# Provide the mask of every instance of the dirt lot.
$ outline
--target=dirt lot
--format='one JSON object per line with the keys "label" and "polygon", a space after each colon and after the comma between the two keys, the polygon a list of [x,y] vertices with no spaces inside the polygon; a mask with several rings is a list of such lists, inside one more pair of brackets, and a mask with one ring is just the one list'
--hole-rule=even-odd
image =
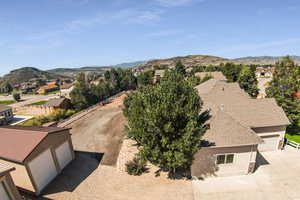
{"label": "dirt lot", "polygon": [[88,152],[92,152],[103,153],[104,157],[101,164],[114,165],[117,159],[120,148],[122,142],[123,134],[123,129],[125,122],[125,120],[122,114],[122,100],[124,99],[124,95],[115,100],[112,103],[98,109],[90,113],[81,119],[69,125],[68,127],[71,128],[72,139],[75,150],[79,151]]}
{"label": "dirt lot", "polygon": [[72,137],[76,153],[76,159],[68,166],[64,170],[45,190],[43,197],[35,198],[31,196],[30,200],[154,200],[193,200],[193,194],[192,187],[190,181],[180,180],[168,180],[164,174],[159,177],[155,177],[154,169],[140,177],[130,176],[125,173],[119,173],[114,165],[115,165],[120,149],[123,136],[123,126],[125,122],[121,109],[122,99],[117,99],[116,101],[89,114],[80,120],[72,124]]}

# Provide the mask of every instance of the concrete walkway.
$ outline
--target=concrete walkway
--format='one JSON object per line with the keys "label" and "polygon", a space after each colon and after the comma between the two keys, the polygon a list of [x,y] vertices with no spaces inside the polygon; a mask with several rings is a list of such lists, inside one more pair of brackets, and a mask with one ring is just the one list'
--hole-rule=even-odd
{"label": "concrete walkway", "polygon": [[227,200],[264,200],[268,199],[277,200],[300,200],[300,151],[289,146],[283,151],[261,153],[267,162],[263,165],[259,166],[255,173],[251,175],[228,177],[208,178],[203,181],[193,181],[192,185],[194,192],[195,200],[220,200],[218,199]]}

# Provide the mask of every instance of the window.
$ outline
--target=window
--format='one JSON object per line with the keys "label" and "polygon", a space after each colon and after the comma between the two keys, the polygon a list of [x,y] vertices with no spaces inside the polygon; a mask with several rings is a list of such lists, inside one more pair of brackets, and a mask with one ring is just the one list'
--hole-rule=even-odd
{"label": "window", "polygon": [[233,163],[234,159],[234,154],[225,154],[221,155],[217,155],[216,165],[217,164],[229,164]]}

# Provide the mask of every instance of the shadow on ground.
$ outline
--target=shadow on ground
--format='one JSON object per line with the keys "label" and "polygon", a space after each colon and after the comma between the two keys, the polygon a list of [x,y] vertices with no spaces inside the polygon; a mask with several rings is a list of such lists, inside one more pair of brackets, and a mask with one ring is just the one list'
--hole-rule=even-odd
{"label": "shadow on ground", "polygon": [[[54,180],[42,193],[45,195],[53,194],[62,192],[66,191],[68,192],[72,192],[88,177],[97,169],[102,159],[104,154],[102,153],[86,152],[76,151],[75,154],[75,160],[70,163],[62,172],[61,174],[57,176]],[[48,200],[46,199],[48,198],[44,199],[42,197],[38,200]]]}
{"label": "shadow on ground", "polygon": [[270,164],[260,152],[257,152],[257,159],[256,164],[255,171],[261,166],[265,165],[269,165]]}

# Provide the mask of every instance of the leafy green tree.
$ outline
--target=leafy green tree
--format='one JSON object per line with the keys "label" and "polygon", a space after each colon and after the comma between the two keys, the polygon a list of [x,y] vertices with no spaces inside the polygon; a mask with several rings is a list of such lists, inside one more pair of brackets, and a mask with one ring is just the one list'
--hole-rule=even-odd
{"label": "leafy green tree", "polygon": [[257,81],[255,72],[249,67],[247,66],[243,66],[238,78],[238,82],[241,88],[245,90],[251,97],[257,97],[259,90],[257,84],[258,86],[258,81]]}
{"label": "leafy green tree", "polygon": [[83,73],[79,73],[77,77],[76,83],[74,88],[71,92],[70,94],[71,100],[72,103],[77,110],[81,110],[86,108],[96,103],[97,101],[97,99],[93,93],[92,93],[88,83],[87,83],[85,74]]}
{"label": "leafy green tree", "polygon": [[177,62],[175,66],[175,71],[179,73],[184,76],[186,75],[186,71],[185,67],[181,61],[180,60],[178,61]]}
{"label": "leafy green tree", "polygon": [[227,63],[222,67],[222,71],[223,73],[226,77],[229,82],[236,82],[238,79],[240,72],[242,68],[242,66],[241,65],[237,65],[233,63]]}
{"label": "leafy green tree", "polygon": [[193,75],[194,76],[191,76],[187,79],[191,86],[194,87],[200,84],[201,82],[201,78],[197,76]]}
{"label": "leafy green tree", "polygon": [[20,93],[16,92],[18,91],[13,91],[13,94],[12,95],[15,101],[18,101],[16,102],[20,101],[21,98]]}
{"label": "leafy green tree", "polygon": [[285,57],[280,61],[275,64],[275,71],[273,74],[273,80],[269,83],[269,87],[266,89],[267,97],[272,97],[276,99],[278,105],[282,107],[289,118],[291,122],[295,124],[300,121],[300,100],[294,97],[293,94],[300,91],[300,67],[289,57]]}
{"label": "leafy green tree", "polygon": [[137,78],[137,83],[138,87],[150,85],[154,82],[153,81],[154,71],[150,70],[151,71],[142,72]]}
{"label": "leafy green tree", "polygon": [[171,71],[166,73],[160,84],[153,86],[143,87],[139,90],[130,94],[124,103],[124,114],[128,121],[128,125],[126,128],[128,137],[136,141],[139,147],[139,156],[143,159],[149,161],[153,164],[158,166],[162,169],[167,170],[172,173],[178,169],[189,168],[192,163],[194,154],[198,151],[202,134],[205,130],[204,126],[204,122],[200,120],[199,116],[202,106],[202,102],[196,91],[183,76],[175,71]]}
{"label": "leafy green tree", "polygon": [[0,92],[3,93],[11,93],[13,91],[13,87],[12,86],[8,81],[6,81],[2,83],[0,87]]}

